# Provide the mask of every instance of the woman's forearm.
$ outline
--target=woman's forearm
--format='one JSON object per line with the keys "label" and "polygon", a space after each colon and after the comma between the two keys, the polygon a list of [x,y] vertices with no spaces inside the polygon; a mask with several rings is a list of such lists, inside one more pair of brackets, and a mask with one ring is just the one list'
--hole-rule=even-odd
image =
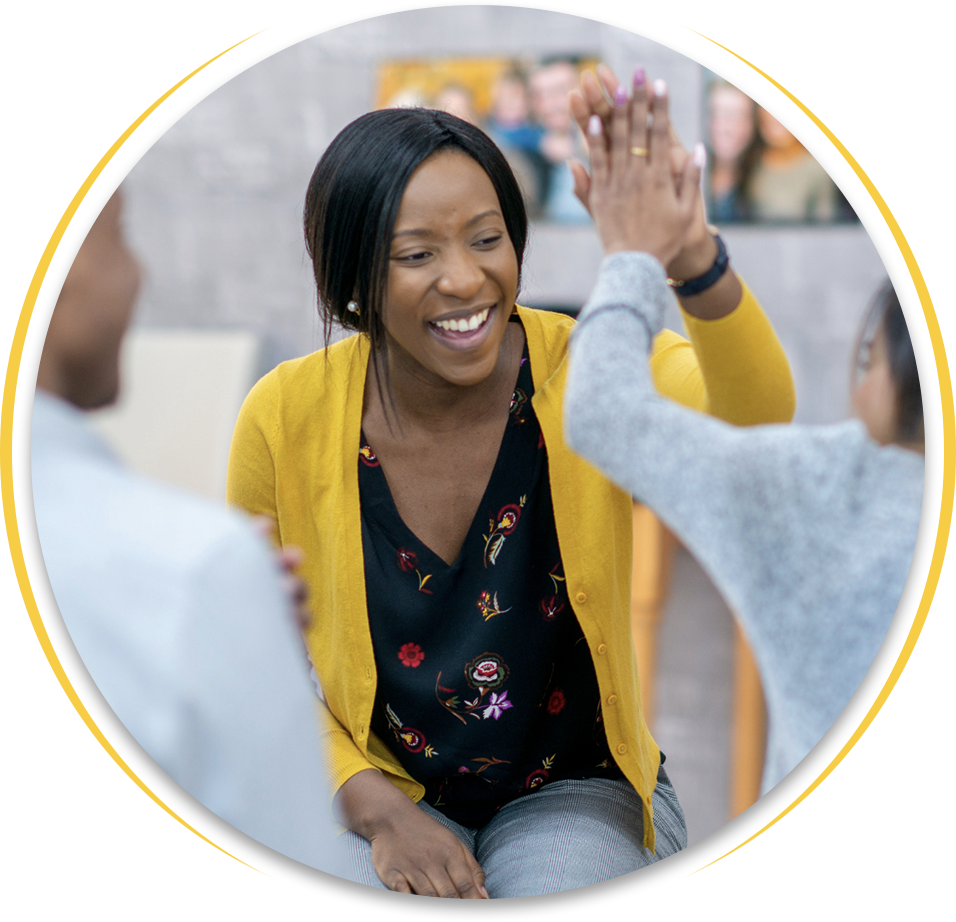
{"label": "woman's forearm", "polygon": [[344,783],[334,797],[333,806],[336,815],[343,825],[365,838],[370,840],[399,821],[402,814],[408,810],[419,811],[413,801],[376,769],[368,769],[357,773]]}

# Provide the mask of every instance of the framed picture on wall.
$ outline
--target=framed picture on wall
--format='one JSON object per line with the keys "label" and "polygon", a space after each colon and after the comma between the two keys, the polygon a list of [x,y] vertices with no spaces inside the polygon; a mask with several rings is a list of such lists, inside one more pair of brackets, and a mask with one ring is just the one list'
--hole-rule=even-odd
{"label": "framed picture on wall", "polygon": [[707,70],[705,74],[704,135],[708,150],[706,189],[709,220],[718,225],[741,222],[782,223],[835,223],[857,221],[852,208],[825,170],[794,135],[776,118],[739,89]]}
{"label": "framed picture on wall", "polygon": [[573,194],[573,181],[565,162],[571,157],[587,160],[583,141],[568,108],[568,92],[578,86],[580,72],[595,67],[600,57],[595,53],[544,58],[468,57],[382,61],[377,68],[375,108],[419,106],[441,109],[473,123],[489,133],[506,155],[524,192],[530,218],[562,224],[590,224],[589,214]]}

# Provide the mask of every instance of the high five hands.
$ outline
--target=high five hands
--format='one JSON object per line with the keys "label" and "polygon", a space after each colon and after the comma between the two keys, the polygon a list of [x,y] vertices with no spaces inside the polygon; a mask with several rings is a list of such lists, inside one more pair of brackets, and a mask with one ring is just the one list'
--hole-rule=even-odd
{"label": "high five hands", "polygon": [[703,147],[699,145],[691,158],[685,154],[670,126],[666,85],[658,80],[649,88],[642,67],[635,71],[630,100],[623,84],[618,84],[608,70],[604,86],[612,85],[613,103],[607,103],[593,75],[585,75],[581,93],[571,94],[571,111],[584,131],[591,159],[591,176],[581,164],[572,164],[577,194],[590,211],[607,254],[630,249],[650,253],[668,268],[687,247],[690,230],[707,231],[704,225],[700,189],[700,176],[704,161]]}

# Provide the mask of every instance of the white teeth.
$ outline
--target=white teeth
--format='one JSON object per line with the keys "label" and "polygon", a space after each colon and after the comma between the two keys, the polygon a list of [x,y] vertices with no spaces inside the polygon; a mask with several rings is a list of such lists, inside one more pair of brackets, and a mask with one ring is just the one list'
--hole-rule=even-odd
{"label": "white teeth", "polygon": [[487,308],[469,318],[448,320],[435,322],[435,325],[444,330],[458,332],[469,332],[475,330],[483,324],[487,318],[490,310],[491,309]]}

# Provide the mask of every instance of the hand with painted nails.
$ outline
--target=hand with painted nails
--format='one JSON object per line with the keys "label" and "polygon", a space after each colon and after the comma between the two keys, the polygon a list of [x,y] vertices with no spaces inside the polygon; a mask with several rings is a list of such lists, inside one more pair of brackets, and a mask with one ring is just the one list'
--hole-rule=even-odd
{"label": "hand with painted nails", "polygon": [[[608,131],[614,107],[612,102],[623,86],[608,65],[600,64],[596,74],[588,71],[582,75],[580,89],[569,94],[569,103],[572,114],[582,133],[587,137],[588,121],[593,114],[601,118],[604,129]],[[704,204],[702,198],[685,237],[684,246],[666,267],[669,277],[682,280],[695,277],[707,271],[716,257],[716,246],[707,225]],[[672,125],[669,129],[669,145],[668,152],[672,174],[676,182],[682,174],[689,156]],[[591,179],[585,166],[573,160],[570,165],[575,182],[575,194],[586,208],[591,212],[590,199]],[[634,74],[634,86],[647,84],[644,68],[637,67]]]}
{"label": "hand with painted nails", "polygon": [[670,156],[671,131],[667,91],[664,81],[656,80],[651,91],[641,69],[635,75],[631,99],[623,85],[617,85],[607,127],[599,114],[593,112],[588,119],[586,136],[591,162],[589,189],[590,210],[606,253],[637,251],[649,253],[667,267],[684,248],[685,238],[700,207],[700,177],[704,159],[703,147],[698,145],[693,157],[687,157],[677,177],[672,172]]}

